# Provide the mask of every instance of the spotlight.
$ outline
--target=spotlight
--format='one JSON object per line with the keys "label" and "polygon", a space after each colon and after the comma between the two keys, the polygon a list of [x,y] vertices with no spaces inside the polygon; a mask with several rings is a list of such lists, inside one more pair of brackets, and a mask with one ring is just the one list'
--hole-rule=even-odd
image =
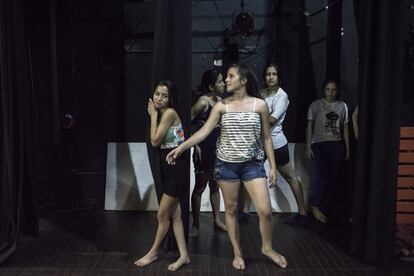
{"label": "spotlight", "polygon": [[241,12],[234,18],[233,28],[237,33],[244,37],[245,37],[251,34],[254,30],[254,19],[252,14],[247,12]]}
{"label": "spotlight", "polygon": [[233,13],[233,31],[236,31],[235,32],[243,37],[245,37],[251,34],[254,30],[254,17],[253,13],[245,11],[244,10],[244,1],[242,0],[241,3],[241,11],[236,14],[236,13],[237,12]]}

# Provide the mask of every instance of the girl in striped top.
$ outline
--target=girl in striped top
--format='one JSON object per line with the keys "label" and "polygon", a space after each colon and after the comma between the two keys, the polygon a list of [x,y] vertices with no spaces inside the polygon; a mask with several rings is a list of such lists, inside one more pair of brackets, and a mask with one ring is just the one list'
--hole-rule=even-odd
{"label": "girl in striped top", "polygon": [[276,183],[276,167],[272,143],[269,131],[269,113],[267,105],[258,92],[256,78],[250,70],[240,64],[235,64],[229,67],[226,80],[226,88],[231,96],[215,104],[207,121],[202,128],[187,140],[167,155],[167,162],[174,165],[178,157],[186,150],[205,139],[221,119],[221,132],[217,144],[217,157],[214,172],[215,177],[223,194],[225,206],[225,216],[229,237],[233,247],[234,257],[232,264],[235,269],[245,270],[245,264],[240,245],[237,216],[238,212],[237,205],[237,199],[240,186],[242,181],[253,201],[259,216],[262,242],[262,253],[282,268],[287,266],[287,259],[272,249],[272,213],[269,192],[267,186],[266,175],[263,165],[266,154],[270,165],[268,185],[273,188]]}

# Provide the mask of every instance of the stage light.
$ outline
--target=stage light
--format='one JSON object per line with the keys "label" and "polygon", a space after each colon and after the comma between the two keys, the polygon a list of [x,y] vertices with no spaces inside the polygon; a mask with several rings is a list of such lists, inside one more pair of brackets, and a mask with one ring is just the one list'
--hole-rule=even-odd
{"label": "stage light", "polygon": [[254,16],[252,12],[250,12],[244,11],[244,2],[245,1],[241,0],[241,11],[237,13],[235,11],[233,14],[233,31],[236,31],[235,32],[243,37],[245,37],[251,34],[254,30]]}
{"label": "stage light", "polygon": [[254,19],[252,14],[248,12],[241,11],[241,12],[237,14],[237,15],[233,21],[233,27],[234,31],[235,31],[242,36],[245,37],[251,34],[254,30]]}

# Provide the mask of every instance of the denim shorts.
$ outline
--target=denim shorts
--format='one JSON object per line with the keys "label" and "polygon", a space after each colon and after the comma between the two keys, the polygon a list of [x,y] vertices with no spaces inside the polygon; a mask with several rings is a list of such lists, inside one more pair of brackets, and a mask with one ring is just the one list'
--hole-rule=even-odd
{"label": "denim shorts", "polygon": [[247,161],[239,163],[228,162],[220,160],[221,159],[216,158],[213,176],[216,181],[248,181],[259,178],[266,178],[266,172],[264,168],[264,161],[262,160]]}

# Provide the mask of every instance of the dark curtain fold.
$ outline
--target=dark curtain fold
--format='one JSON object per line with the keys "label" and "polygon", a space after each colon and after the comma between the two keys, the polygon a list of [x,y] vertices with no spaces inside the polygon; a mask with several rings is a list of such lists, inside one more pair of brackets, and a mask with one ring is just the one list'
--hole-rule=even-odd
{"label": "dark curtain fold", "polygon": [[[167,79],[172,81],[177,91],[178,104],[177,111],[182,121],[187,138],[189,135],[189,126],[191,95],[191,53],[192,49],[191,30],[191,9],[192,1],[188,0],[175,1],[173,0],[158,0],[156,6],[155,24],[153,54],[154,58],[153,63],[153,88],[159,80]],[[162,185],[159,170],[159,155],[157,149],[152,148],[147,136],[147,148],[152,171],[154,178],[158,200],[162,194]],[[188,183],[188,189],[180,200],[181,208],[186,240],[188,240],[189,214],[189,195],[190,171],[188,170],[186,182]],[[176,243],[171,228],[163,245],[164,250],[176,249]],[[189,162],[189,153],[186,151],[185,156]]]}
{"label": "dark curtain fold", "polygon": [[0,262],[4,261],[15,250],[18,237],[22,231],[32,234],[38,233],[38,223],[33,201],[32,190],[32,184],[37,178],[33,160],[34,144],[33,115],[33,106],[32,81],[30,69],[30,54],[25,33],[24,22],[24,9],[22,0],[5,0],[0,2],[0,82],[1,86],[0,109],[1,116],[0,121],[2,131],[0,135],[1,142],[0,151],[1,176],[0,193]]}
{"label": "dark curtain fold", "polygon": [[404,40],[407,24],[408,6],[406,1],[367,0],[355,2],[358,26],[360,59],[359,64],[359,128],[358,155],[354,201],[353,221],[351,243],[351,252],[366,261],[383,268],[391,268],[394,260],[396,214],[396,189],[398,160],[401,97],[402,91],[402,76],[404,49]]}
{"label": "dark curtain fold", "polygon": [[336,80],[340,81],[341,71],[341,39],[342,17],[342,0],[338,4],[338,0],[328,0],[328,4],[329,8],[327,12],[327,36],[326,49],[327,53],[326,62],[326,71],[325,78],[333,78]]}
{"label": "dark curtain fold", "polygon": [[309,41],[309,19],[303,13],[306,9],[304,0],[295,0],[291,1],[274,1],[272,13],[272,17],[268,25],[268,36],[274,38],[273,45],[269,50],[267,62],[274,62],[278,64],[280,71],[280,77],[283,89],[288,93],[290,102],[295,104],[290,104],[284,124],[284,129],[289,142],[303,142],[305,138],[306,120],[307,109],[309,105],[316,97],[316,88],[311,50],[312,45]]}

